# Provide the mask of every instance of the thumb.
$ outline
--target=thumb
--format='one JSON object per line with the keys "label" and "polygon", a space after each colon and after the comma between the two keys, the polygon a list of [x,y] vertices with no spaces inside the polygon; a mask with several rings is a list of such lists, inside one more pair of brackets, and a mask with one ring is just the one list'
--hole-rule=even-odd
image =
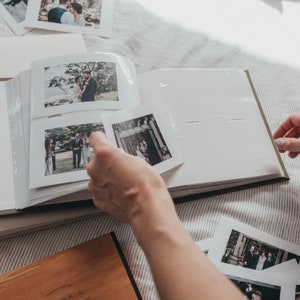
{"label": "thumb", "polygon": [[282,151],[287,151],[296,152],[300,152],[300,139],[292,138],[279,138],[274,140],[275,144],[281,152]]}
{"label": "thumb", "polygon": [[95,131],[97,132],[92,132],[89,139],[90,141],[91,146],[95,149],[96,148],[102,147],[102,146],[106,145],[108,141],[106,136],[105,133],[104,133],[100,131]]}

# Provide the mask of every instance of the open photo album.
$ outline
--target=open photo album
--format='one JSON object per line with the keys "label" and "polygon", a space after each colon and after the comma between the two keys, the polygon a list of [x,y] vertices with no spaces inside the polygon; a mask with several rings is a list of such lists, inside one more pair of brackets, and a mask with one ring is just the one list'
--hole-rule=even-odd
{"label": "open photo album", "polygon": [[22,35],[33,28],[38,28],[61,32],[74,32],[99,36],[109,38],[112,32],[112,23],[114,4],[114,0],[50,0],[0,0],[0,14],[16,35]]}
{"label": "open photo album", "polygon": [[288,179],[288,175],[278,153],[274,146],[268,125],[256,95],[248,72],[236,69],[168,69],[136,74],[134,64],[127,58],[116,54],[99,52],[67,55],[34,61],[30,69],[22,72],[10,80],[0,82],[2,120],[1,124],[9,143],[1,146],[6,170],[5,180],[1,183],[6,192],[0,204],[1,211],[20,209],[44,203],[48,204],[91,199],[87,189],[88,176],[86,170],[87,163],[93,158],[93,150],[88,140],[93,131],[102,131],[118,147],[130,154],[143,158],[162,176],[174,200],[196,195],[279,180]]}

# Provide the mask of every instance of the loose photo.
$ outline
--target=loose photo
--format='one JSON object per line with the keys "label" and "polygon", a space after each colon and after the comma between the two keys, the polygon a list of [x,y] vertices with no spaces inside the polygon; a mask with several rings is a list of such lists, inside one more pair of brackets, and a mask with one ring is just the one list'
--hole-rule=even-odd
{"label": "loose photo", "polygon": [[258,282],[253,280],[249,280],[241,278],[229,276],[228,277],[241,292],[245,296],[245,300],[247,299],[252,300],[280,300],[281,286],[266,284],[267,283]]}
{"label": "loose photo", "polygon": [[270,270],[274,267],[288,262],[292,260],[299,264],[300,256],[300,251],[299,246],[267,234],[252,227],[229,218],[222,217],[221,219],[213,240],[213,244],[208,254],[210,258],[219,262],[254,271],[262,272],[267,269]]}
{"label": "loose photo", "polygon": [[14,32],[15,34],[20,35],[21,35],[27,32],[27,31],[24,27],[24,23],[27,9],[28,1],[29,0],[0,0],[0,14]]}
{"label": "loose photo", "polygon": [[232,265],[221,263],[215,262],[217,268],[229,278],[232,282],[241,292],[244,296],[244,300],[293,300],[295,296],[295,287],[294,280],[287,276],[285,276],[281,273],[273,272],[254,272],[253,270],[241,267],[237,268]]}
{"label": "loose photo", "polygon": [[67,32],[79,32],[107,37],[111,35],[112,26],[113,4],[113,0],[37,0],[28,2],[28,10],[25,21],[27,26]]}
{"label": "loose photo", "polygon": [[240,232],[236,230],[232,230],[228,240],[224,254],[222,258],[222,262],[230,264],[236,265],[255,270],[261,271],[272,267],[287,261],[294,259],[299,262],[300,256],[260,240],[252,236],[248,236],[247,234]]}
{"label": "loose photo", "polygon": [[176,145],[176,140],[175,140],[171,129],[166,122],[164,122],[160,115],[153,105],[153,107],[144,106],[130,110],[111,113],[103,115],[103,120],[108,137],[115,142],[115,144],[126,152],[132,155],[141,157],[155,169],[160,173],[162,173],[182,163],[181,156],[179,149]]}

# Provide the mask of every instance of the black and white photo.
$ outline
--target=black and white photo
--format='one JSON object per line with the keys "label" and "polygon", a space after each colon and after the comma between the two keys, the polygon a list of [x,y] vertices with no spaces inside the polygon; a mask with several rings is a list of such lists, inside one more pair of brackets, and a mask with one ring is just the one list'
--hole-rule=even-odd
{"label": "black and white photo", "polygon": [[27,31],[24,27],[24,23],[28,4],[28,0],[0,0],[0,14],[4,19],[12,30],[14,31],[14,33],[18,35],[22,35],[26,33]]}

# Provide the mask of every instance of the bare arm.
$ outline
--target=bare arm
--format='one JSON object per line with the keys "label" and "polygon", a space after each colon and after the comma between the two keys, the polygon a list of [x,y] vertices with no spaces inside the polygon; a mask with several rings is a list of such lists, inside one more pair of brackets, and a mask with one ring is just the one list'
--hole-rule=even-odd
{"label": "bare arm", "polygon": [[289,157],[294,158],[298,156],[300,152],[300,139],[299,141],[300,133],[300,113],[296,113],[298,114],[293,114],[283,121],[276,130],[273,136],[275,140],[275,143],[278,148],[279,151],[283,153],[287,151],[288,151],[288,153]]}
{"label": "bare arm", "polygon": [[172,200],[161,177],[154,171],[150,165],[141,158],[132,156],[117,148],[108,141],[103,133],[98,132],[91,135],[90,141],[94,151],[94,159],[86,166],[91,179],[88,187],[93,196],[93,200],[96,206],[125,222],[130,224],[139,244],[144,251],[150,265],[157,288],[161,299],[213,299],[219,299],[221,294],[223,299],[242,299],[242,295],[229,279],[216,269],[194,242],[184,229],[178,217]]}

